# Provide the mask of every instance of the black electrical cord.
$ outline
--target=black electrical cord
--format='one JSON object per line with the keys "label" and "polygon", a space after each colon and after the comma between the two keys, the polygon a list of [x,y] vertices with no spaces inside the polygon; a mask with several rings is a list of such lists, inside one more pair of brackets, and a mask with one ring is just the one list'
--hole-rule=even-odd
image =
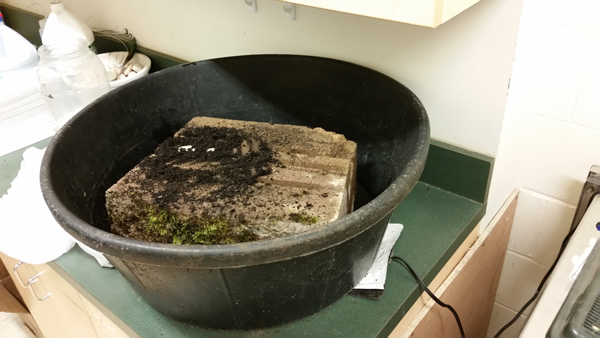
{"label": "black electrical cord", "polygon": [[502,333],[517,321],[522,314],[535,300],[539,295],[544,285],[556,266],[559,259],[560,258],[576,228],[575,226],[566,236],[563,241],[560,248],[557,256],[552,265],[548,271],[543,277],[534,294],[524,305],[512,319],[511,321],[510,321],[495,334],[493,338],[499,338]]}
{"label": "black electrical cord", "polygon": [[432,293],[424,283],[417,275],[407,262],[400,257],[394,255],[389,258],[400,261],[405,267],[420,286],[437,304],[450,310],[454,316],[461,334],[461,338],[465,338],[465,334],[459,317],[457,313],[452,306],[448,305],[443,302]]}

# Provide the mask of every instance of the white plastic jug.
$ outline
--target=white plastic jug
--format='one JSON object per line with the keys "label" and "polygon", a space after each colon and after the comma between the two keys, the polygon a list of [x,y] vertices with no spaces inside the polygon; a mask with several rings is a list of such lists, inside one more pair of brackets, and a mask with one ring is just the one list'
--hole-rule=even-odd
{"label": "white plastic jug", "polygon": [[51,11],[45,23],[41,38],[44,45],[75,39],[82,39],[86,40],[90,49],[95,53],[97,53],[92,30],[83,22],[76,17],[73,13],[69,11],[61,1],[53,1],[50,6]]}
{"label": "white plastic jug", "polygon": [[83,39],[71,39],[49,44],[45,44],[38,49],[40,60],[37,72],[40,90],[51,113],[55,130],[59,129],[80,110],[96,99],[110,90],[103,62],[87,46],[87,41]]}
{"label": "white plastic jug", "polygon": [[31,68],[37,66],[39,59],[35,47],[19,34],[4,24],[2,13],[0,13],[0,77],[4,77],[13,72]]}

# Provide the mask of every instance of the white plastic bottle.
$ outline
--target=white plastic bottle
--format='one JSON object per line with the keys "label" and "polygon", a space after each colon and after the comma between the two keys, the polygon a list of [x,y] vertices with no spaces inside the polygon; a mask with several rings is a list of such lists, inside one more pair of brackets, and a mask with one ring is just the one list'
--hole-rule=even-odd
{"label": "white plastic bottle", "polygon": [[39,87],[51,114],[55,130],[57,130],[83,108],[96,99],[110,90],[103,62],[87,46],[87,41],[83,39],[72,39],[49,44],[45,44],[38,49],[40,60],[37,71]]}
{"label": "white plastic bottle", "polygon": [[19,34],[4,24],[3,17],[0,12],[0,78],[8,75],[13,72],[30,68],[37,66],[39,60],[37,54],[35,47]]}
{"label": "white plastic bottle", "polygon": [[86,40],[91,50],[95,53],[97,53],[92,30],[82,21],[77,18],[73,13],[69,11],[61,1],[53,1],[50,6],[51,11],[45,23],[42,34],[42,43],[46,45],[72,39],[82,39]]}

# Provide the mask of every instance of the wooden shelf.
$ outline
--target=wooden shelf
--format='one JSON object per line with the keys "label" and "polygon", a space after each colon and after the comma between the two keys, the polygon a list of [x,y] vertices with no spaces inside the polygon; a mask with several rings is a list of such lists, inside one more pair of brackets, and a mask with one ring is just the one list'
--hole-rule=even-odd
{"label": "wooden shelf", "polygon": [[285,0],[285,2],[352,14],[393,21],[428,27],[434,28],[449,20],[473,5],[480,0]]}

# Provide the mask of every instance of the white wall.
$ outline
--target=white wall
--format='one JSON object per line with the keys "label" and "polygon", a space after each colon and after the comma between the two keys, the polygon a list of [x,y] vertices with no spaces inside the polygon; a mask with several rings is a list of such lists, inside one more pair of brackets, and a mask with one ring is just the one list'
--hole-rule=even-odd
{"label": "white wall", "polygon": [[[531,296],[556,256],[560,245],[569,228],[582,187],[591,166],[600,162],[600,2],[593,0],[576,0],[568,2],[553,0],[525,0],[523,10],[511,82],[491,189],[490,210],[502,201],[514,187],[521,187],[519,202],[495,305],[489,337],[510,319]],[[515,337],[530,311],[527,311],[511,331],[501,337]]]}
{"label": "white wall", "polygon": [[[484,0],[436,29],[426,28],[300,6],[296,6],[297,20],[289,21],[283,11],[281,2],[270,0],[258,0],[258,13],[249,13],[243,0],[180,0],[171,2],[154,0],[64,0],[65,5],[88,25],[103,28],[128,28],[138,39],[140,45],[191,61],[240,54],[277,53],[318,55],[349,61],[375,69],[391,76],[408,86],[421,98],[431,118],[432,136],[439,140],[490,155],[496,154],[512,62],[522,0]],[[50,0],[3,0],[7,4],[48,15]]]}

